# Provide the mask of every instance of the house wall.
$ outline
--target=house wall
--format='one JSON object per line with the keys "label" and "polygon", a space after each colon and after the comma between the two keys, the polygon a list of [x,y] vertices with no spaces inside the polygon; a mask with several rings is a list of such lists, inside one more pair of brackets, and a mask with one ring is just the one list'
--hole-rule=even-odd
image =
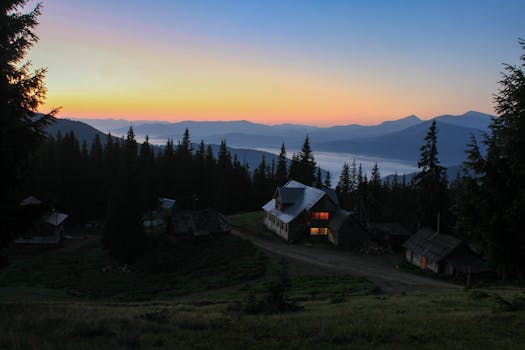
{"label": "house wall", "polygon": [[280,220],[275,216],[270,213],[267,212],[265,217],[264,220],[264,224],[267,229],[275,233],[280,236],[286,240],[289,240],[289,231],[290,225],[285,223]]}
{"label": "house wall", "polygon": [[[410,262],[412,264],[421,268],[423,268],[421,263],[422,259],[422,256],[417,254],[412,251],[408,249],[407,248],[405,255],[406,261]],[[433,261],[432,261],[427,258],[426,264],[426,268],[424,269],[430,270],[436,273],[440,273],[443,269],[443,266],[437,262]]]}

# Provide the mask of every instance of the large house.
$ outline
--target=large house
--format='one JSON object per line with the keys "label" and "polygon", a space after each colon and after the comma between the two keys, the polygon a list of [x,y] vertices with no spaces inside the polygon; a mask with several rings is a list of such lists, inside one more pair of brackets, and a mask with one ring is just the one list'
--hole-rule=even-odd
{"label": "large house", "polygon": [[427,228],[423,228],[410,237],[403,245],[406,249],[406,260],[412,264],[424,269],[430,270],[436,273],[442,273],[450,275],[487,272],[490,270],[483,261],[473,253],[463,241],[455,237],[437,232]]}
{"label": "large house", "polygon": [[351,213],[340,208],[336,194],[333,190],[325,187],[320,189],[308,186],[290,179],[284,186],[276,188],[273,198],[262,208],[266,213],[264,220],[265,227],[291,243],[309,236],[325,237],[334,244],[341,245],[345,242],[353,243],[361,242],[364,237],[364,232],[357,223],[353,222]]}

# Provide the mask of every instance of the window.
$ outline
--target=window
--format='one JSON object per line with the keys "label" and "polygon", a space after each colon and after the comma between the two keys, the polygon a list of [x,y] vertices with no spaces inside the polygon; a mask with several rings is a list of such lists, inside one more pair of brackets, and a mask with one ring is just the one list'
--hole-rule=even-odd
{"label": "window", "polygon": [[321,235],[323,236],[328,235],[329,231],[328,228],[324,227],[311,227],[310,230],[310,235],[314,236]]}
{"label": "window", "polygon": [[329,213],[327,212],[313,212],[312,215],[312,219],[315,220],[328,220],[329,218]]}

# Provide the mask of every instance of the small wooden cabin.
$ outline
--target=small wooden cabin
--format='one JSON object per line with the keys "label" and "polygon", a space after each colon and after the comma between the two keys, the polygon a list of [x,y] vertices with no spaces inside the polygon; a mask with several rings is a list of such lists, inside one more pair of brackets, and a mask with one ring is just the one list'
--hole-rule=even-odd
{"label": "small wooden cabin", "polygon": [[436,273],[442,273],[452,275],[471,273],[479,273],[486,272],[490,270],[482,260],[477,255],[473,253],[463,241],[455,237],[449,235],[438,233],[433,230],[427,228],[423,228],[410,237],[403,245],[406,249],[405,256],[407,261],[423,269],[431,270]]}

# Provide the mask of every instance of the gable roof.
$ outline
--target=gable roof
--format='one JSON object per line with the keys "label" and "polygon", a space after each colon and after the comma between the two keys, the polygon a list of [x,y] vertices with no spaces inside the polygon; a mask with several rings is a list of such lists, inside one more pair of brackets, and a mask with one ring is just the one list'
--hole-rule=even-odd
{"label": "gable roof", "polygon": [[438,262],[444,259],[458,247],[461,245],[462,241],[455,237],[449,235],[437,233],[431,229],[423,228],[418,231],[405,242],[403,246],[421,256],[424,256],[431,261]]}
{"label": "gable roof", "polygon": [[34,196],[30,196],[21,201],[20,205],[23,206],[33,205],[37,205],[42,204],[42,201],[37,198]]}
{"label": "gable roof", "polygon": [[167,198],[159,198],[160,206],[163,209],[171,209],[175,206],[176,200]]}
{"label": "gable roof", "polygon": [[294,180],[290,180],[282,187],[275,192],[282,195],[284,193],[288,200],[294,200],[290,203],[282,199],[284,203],[292,204],[287,207],[283,208],[283,210],[278,210],[275,206],[275,197],[263,206],[263,210],[264,210],[279,218],[283,223],[288,223],[295,219],[302,212],[311,208],[327,194],[323,190],[308,186]]}
{"label": "gable roof", "polygon": [[52,212],[45,220],[45,222],[49,224],[54,226],[58,226],[63,223],[64,220],[68,218],[68,215],[63,213],[56,212]]}
{"label": "gable roof", "polygon": [[338,206],[339,206],[339,201],[337,195],[337,194],[334,189],[324,186],[321,187],[321,188],[328,196],[332,202]]}

